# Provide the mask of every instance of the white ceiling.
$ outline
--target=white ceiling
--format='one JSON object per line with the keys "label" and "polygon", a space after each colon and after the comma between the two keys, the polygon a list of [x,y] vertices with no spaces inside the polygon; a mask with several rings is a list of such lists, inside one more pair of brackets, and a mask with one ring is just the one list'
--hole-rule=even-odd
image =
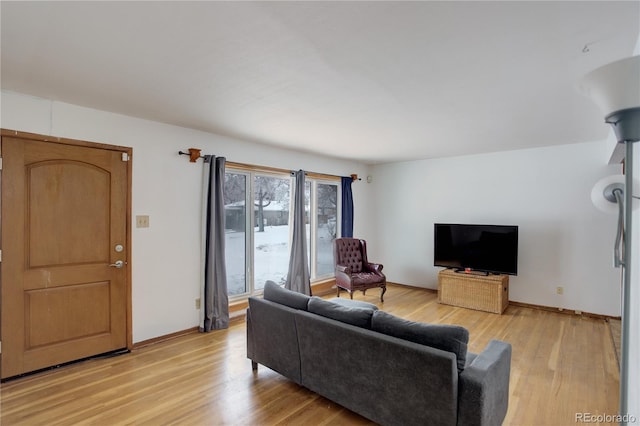
{"label": "white ceiling", "polygon": [[631,55],[640,34],[640,2],[584,1],[552,2],[395,2],[1,2],[1,85],[3,89],[250,140],[370,163],[379,163],[582,142],[605,138],[608,131],[596,106],[576,89],[580,78],[594,68]]}

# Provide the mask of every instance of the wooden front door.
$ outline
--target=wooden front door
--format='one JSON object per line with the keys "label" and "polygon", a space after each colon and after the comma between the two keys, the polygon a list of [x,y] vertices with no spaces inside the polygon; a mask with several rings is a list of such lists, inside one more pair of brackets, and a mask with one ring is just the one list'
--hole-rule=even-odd
{"label": "wooden front door", "polygon": [[129,176],[128,149],[65,140],[49,142],[32,135],[9,135],[3,131],[1,151],[3,160],[2,187],[1,340],[1,377],[5,378],[91,356],[130,347],[130,298],[128,257],[129,249],[128,212]]}

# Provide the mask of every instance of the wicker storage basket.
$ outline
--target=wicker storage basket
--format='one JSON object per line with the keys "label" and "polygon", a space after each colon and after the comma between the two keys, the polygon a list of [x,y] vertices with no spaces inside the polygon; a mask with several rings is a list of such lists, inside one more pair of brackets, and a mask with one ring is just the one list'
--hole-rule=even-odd
{"label": "wicker storage basket", "polygon": [[438,302],[444,304],[501,314],[505,310],[508,305],[509,295],[509,275],[491,275],[487,276],[462,273],[458,273],[451,270],[442,270],[438,276]]}

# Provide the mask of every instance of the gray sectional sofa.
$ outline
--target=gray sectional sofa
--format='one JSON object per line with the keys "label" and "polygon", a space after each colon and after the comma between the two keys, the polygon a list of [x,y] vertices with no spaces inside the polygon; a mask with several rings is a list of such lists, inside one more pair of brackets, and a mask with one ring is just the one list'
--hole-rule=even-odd
{"label": "gray sectional sofa", "polygon": [[480,355],[467,352],[468,331],[462,327],[449,325],[435,325],[407,321],[380,310],[375,305],[344,299],[330,301],[289,291],[267,281],[263,298],[250,297],[247,315],[247,355],[255,371],[260,363],[307,388],[377,423],[386,425],[500,425],[505,417],[508,405],[511,347],[508,343],[492,340]]}

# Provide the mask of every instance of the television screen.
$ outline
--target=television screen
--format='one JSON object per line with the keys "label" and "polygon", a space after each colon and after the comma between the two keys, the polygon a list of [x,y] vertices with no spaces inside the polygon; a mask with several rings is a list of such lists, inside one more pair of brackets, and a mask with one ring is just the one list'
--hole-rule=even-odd
{"label": "television screen", "polygon": [[435,223],[434,228],[434,266],[458,269],[468,269],[490,273],[517,275],[518,247],[518,226],[495,225],[454,224]]}

